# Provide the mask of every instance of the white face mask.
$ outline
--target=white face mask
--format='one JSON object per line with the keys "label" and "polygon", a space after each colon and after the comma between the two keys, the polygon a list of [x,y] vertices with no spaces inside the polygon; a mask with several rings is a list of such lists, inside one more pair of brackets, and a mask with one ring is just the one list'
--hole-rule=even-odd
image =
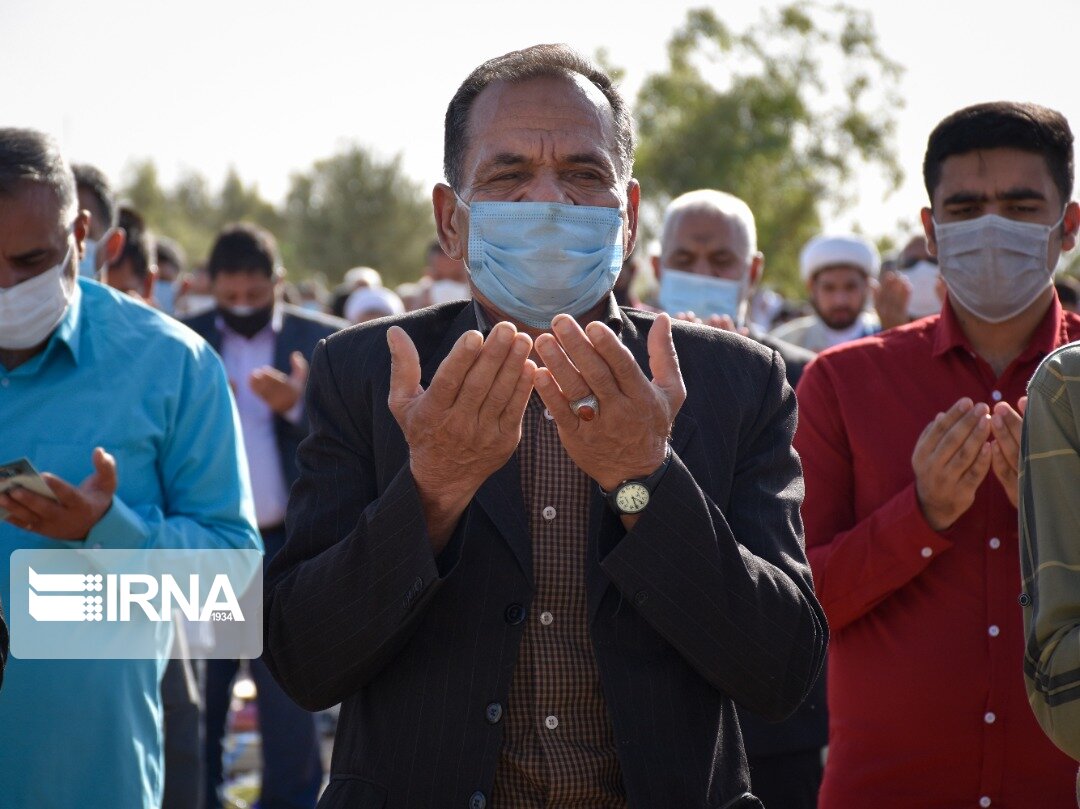
{"label": "white face mask", "polygon": [[1016,221],[991,214],[970,220],[941,224],[934,222],[940,270],[951,294],[962,307],[987,323],[1000,323],[1018,315],[1052,284],[1052,270],[1047,267],[1050,234],[1062,224],[1064,216],[1051,226]]}
{"label": "white face mask", "polygon": [[92,278],[96,278],[97,274],[97,269],[96,260],[99,243],[88,237],[84,241],[84,254],[79,262],[79,274],[84,277]]}
{"label": "white face mask", "polygon": [[696,274],[662,267],[660,274],[660,285],[658,295],[658,303],[663,310],[673,315],[680,312],[692,312],[703,319],[715,314],[729,316],[736,324],[740,324],[744,290],[744,284],[734,280]]}
{"label": "white face mask", "polygon": [[912,288],[908,304],[908,316],[916,319],[939,313],[941,306],[941,302],[937,295],[937,284],[940,274],[938,266],[930,261],[922,260],[901,271],[901,276],[908,280]]}
{"label": "white face mask", "polygon": [[68,265],[71,254],[70,244],[65,258],[55,267],[7,289],[0,289],[0,348],[11,350],[25,350],[43,343],[60,323],[66,313],[75,289],[76,279],[68,277]]}

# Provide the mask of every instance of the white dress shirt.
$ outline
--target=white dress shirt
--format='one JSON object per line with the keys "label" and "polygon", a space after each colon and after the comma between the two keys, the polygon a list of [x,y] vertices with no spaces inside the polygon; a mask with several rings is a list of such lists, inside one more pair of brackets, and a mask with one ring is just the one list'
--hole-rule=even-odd
{"label": "white dress shirt", "polygon": [[[249,339],[230,329],[221,317],[216,320],[221,339],[221,356],[236,399],[251,480],[258,526],[263,529],[278,526],[284,521],[289,492],[282,465],[274,425],[275,414],[266,402],[253,391],[249,382],[251,373],[261,367],[273,365],[277,335],[280,331],[281,319],[280,311],[275,309],[274,316],[269,324]],[[301,402],[284,416],[294,423],[298,421],[302,410]]]}

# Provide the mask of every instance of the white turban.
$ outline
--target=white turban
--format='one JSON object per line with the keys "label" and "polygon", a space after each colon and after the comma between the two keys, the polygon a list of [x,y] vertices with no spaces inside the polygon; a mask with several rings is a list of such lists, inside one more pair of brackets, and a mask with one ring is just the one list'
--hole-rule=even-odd
{"label": "white turban", "polygon": [[880,256],[874,244],[862,236],[850,234],[832,236],[820,235],[810,240],[804,247],[800,255],[800,269],[802,280],[809,280],[819,271],[827,267],[839,265],[853,266],[862,270],[868,277],[877,278],[880,270]]}

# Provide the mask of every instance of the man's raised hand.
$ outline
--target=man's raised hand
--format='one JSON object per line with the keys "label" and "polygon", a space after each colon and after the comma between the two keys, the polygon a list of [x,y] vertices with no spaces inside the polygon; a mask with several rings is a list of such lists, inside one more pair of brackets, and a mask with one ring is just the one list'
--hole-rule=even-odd
{"label": "man's raised hand", "polygon": [[[561,441],[574,463],[609,492],[625,479],[645,477],[657,469],[666,457],[666,446],[673,420],[685,399],[686,393],[672,339],[670,317],[661,313],[649,331],[648,348],[652,381],[646,377],[629,351],[610,328],[599,322],[589,323],[584,331],[573,318],[561,314],[553,320],[553,334],[537,337],[536,348],[546,367],[536,372],[536,388],[558,426]],[[591,393],[599,400],[599,415],[587,422],[576,417],[569,403]]]}
{"label": "man's raised hand", "polygon": [[946,413],[939,413],[918,438],[912,457],[912,464],[916,479],[916,491],[921,508],[930,526],[938,532],[948,528],[972,505],[977,490],[991,467],[991,448],[988,440],[991,434],[990,408],[984,403],[974,404],[969,397],[959,399]]}
{"label": "man's raised hand", "polygon": [[463,334],[440,365],[426,390],[420,385],[420,361],[415,345],[403,329],[393,325],[386,333],[392,361],[388,406],[403,432],[410,449],[410,468],[423,504],[429,535],[437,553],[444,547],[466,507],[483,482],[509,460],[520,441],[522,419],[532,388],[536,364],[528,359],[533,340],[505,321],[494,326],[486,340],[476,330]]}

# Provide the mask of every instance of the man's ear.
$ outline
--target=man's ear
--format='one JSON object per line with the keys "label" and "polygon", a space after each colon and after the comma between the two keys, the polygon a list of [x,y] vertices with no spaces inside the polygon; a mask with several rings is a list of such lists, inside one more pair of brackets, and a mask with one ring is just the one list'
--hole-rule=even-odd
{"label": "man's ear", "polygon": [[443,250],[450,258],[465,261],[467,252],[468,222],[467,210],[460,205],[453,189],[445,183],[437,183],[432,190],[433,211],[438,239]]}
{"label": "man's ear", "polygon": [[77,262],[82,258],[85,253],[85,242],[88,234],[90,223],[90,213],[86,210],[80,210],[76,217],[73,230],[76,243]]}
{"label": "man's ear", "polygon": [[928,253],[935,258],[937,254],[936,235],[934,227],[932,210],[928,206],[921,209],[920,216],[927,242],[927,247]]}
{"label": "man's ear", "polygon": [[633,251],[637,238],[639,206],[640,202],[640,183],[635,179],[631,179],[627,187],[627,213],[628,221],[626,245],[624,251],[624,256],[629,256]]}
{"label": "man's ear", "polygon": [[754,256],[751,262],[748,277],[748,288],[751,292],[756,290],[761,281],[764,269],[764,256],[762,252],[758,251]]}
{"label": "man's ear", "polygon": [[126,233],[122,228],[114,227],[103,233],[97,254],[96,261],[97,265],[96,270],[100,271],[105,264],[110,264],[117,260],[123,251],[126,241]]}
{"label": "man's ear", "polygon": [[1074,201],[1067,204],[1065,209],[1062,226],[1062,251],[1066,252],[1071,250],[1077,245],[1078,232],[1080,229],[1080,204]]}

